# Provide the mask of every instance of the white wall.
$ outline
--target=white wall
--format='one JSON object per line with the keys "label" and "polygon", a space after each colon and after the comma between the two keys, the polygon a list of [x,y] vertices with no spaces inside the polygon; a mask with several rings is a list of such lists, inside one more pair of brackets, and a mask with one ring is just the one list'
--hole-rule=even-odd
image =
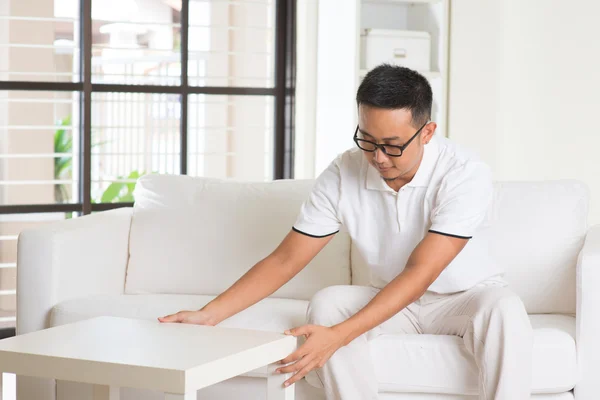
{"label": "white wall", "polygon": [[492,166],[496,180],[539,180],[573,178],[584,181],[591,189],[592,200],[590,214],[590,223],[600,223],[600,117],[600,46],[597,41],[600,36],[600,2],[589,0],[567,2],[555,0],[457,0],[452,3],[449,118],[449,137],[476,150]]}
{"label": "white wall", "polygon": [[356,72],[358,68],[358,53],[359,5],[358,0],[344,0],[344,7],[340,6],[339,0],[319,0],[318,19],[317,84],[315,155],[315,174],[322,172],[336,156],[354,145],[352,139],[357,119],[355,101],[358,78]]}
{"label": "white wall", "polygon": [[305,179],[314,178],[315,172],[315,150],[317,65],[318,27],[318,0],[304,0],[297,3],[296,61],[297,59],[295,104],[295,136],[294,175],[295,179]]}

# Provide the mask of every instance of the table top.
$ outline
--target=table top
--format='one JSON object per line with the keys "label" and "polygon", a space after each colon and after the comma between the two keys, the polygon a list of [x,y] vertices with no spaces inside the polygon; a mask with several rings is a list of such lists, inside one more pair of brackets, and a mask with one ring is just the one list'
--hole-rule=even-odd
{"label": "table top", "polygon": [[99,317],[10,338],[0,341],[0,371],[26,375],[89,383],[160,390],[164,392],[180,394],[199,389],[275,362],[289,355],[296,347],[296,338],[279,333],[183,324],[164,324],[152,321],[110,317]]}

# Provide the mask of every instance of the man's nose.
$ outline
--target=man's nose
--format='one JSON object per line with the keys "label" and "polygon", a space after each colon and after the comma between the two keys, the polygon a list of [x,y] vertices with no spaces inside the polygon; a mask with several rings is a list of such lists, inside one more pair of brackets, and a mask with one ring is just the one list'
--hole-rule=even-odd
{"label": "man's nose", "polygon": [[376,148],[375,152],[374,153],[374,160],[378,163],[380,163],[386,161],[388,157],[387,156],[383,151],[381,148]]}

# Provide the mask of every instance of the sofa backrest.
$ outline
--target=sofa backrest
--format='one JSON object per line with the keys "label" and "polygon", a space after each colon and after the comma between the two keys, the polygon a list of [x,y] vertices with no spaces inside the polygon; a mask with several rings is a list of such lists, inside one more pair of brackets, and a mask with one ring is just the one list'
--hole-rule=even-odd
{"label": "sofa backrest", "polygon": [[[511,288],[522,298],[528,313],[575,313],[576,291],[576,265],[578,254],[582,247],[587,229],[588,201],[589,195],[587,187],[578,181],[562,181],[530,182],[496,182],[493,202],[487,222],[488,228],[483,230],[479,234],[488,236],[493,262],[497,263],[505,270],[505,277]],[[364,261],[353,245],[351,256],[353,279],[353,284],[381,286],[380,282],[374,281]]]}
{"label": "sofa backrest", "polygon": [[[130,256],[127,272],[125,292],[129,294],[154,293],[198,294],[216,295],[229,287],[251,267],[272,252],[290,230],[295,221],[303,201],[308,197],[314,181],[279,181],[264,183],[249,183],[184,176],[148,175],[139,179],[135,192],[135,201],[130,237]],[[339,284],[350,284],[350,240],[347,234],[340,232],[312,262],[293,279],[272,296],[308,300],[321,288]]]}
{"label": "sofa backrest", "polygon": [[529,313],[575,313],[576,297],[576,268],[577,258],[583,244],[587,230],[589,192],[587,187],[581,182],[564,180],[563,181],[529,182],[511,182],[497,183],[491,217],[491,250],[495,260],[505,269],[507,279],[513,289],[520,295]]}
{"label": "sofa backrest", "polygon": [[[255,263],[270,253],[280,242],[293,225],[302,203],[308,195],[313,184],[312,180],[279,181],[264,183],[248,183],[182,176],[149,175],[141,178],[136,187],[136,199],[130,237],[130,255],[126,283],[126,293],[218,294],[228,287]],[[575,270],[577,258],[586,234],[589,192],[585,185],[576,181],[548,181],[544,182],[496,182],[493,203],[488,219],[489,228],[480,233],[488,236],[494,261],[506,271],[505,278],[522,299],[529,313],[575,313]],[[309,266],[272,296],[308,300],[319,288],[339,284],[370,284],[381,286],[381,282],[373,281],[367,266],[344,232],[340,232]]]}

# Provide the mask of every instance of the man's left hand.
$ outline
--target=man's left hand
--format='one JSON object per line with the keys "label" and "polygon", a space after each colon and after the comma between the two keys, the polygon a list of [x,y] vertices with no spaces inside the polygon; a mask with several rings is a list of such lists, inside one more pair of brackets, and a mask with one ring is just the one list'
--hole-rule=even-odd
{"label": "man's left hand", "polygon": [[303,326],[285,331],[286,335],[299,336],[304,335],[307,339],[305,343],[294,352],[280,362],[283,364],[291,364],[277,369],[276,372],[281,373],[294,373],[294,375],[284,383],[286,387],[296,382],[304,377],[312,370],[316,368],[321,368],[338,349],[344,345],[344,337],[335,327],[327,327],[316,325],[305,325]]}

